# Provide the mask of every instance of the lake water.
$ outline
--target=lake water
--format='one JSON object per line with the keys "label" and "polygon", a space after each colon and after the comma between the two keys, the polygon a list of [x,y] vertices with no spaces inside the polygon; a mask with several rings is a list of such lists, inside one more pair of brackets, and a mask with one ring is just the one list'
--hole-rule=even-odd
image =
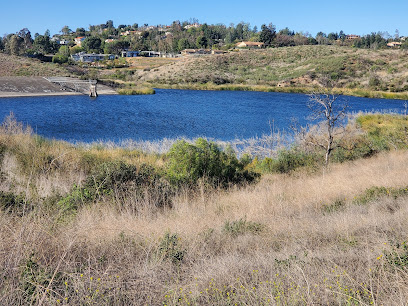
{"label": "lake water", "polygon": [[[270,122],[281,130],[288,129],[292,118],[297,118],[301,124],[306,124],[309,113],[307,106],[308,96],[300,94],[250,92],[170,90],[157,89],[155,95],[137,96],[100,96],[95,99],[84,96],[0,98],[0,121],[12,111],[17,120],[31,126],[37,134],[47,137],[75,142],[111,141],[118,142],[128,139],[150,141],[183,137],[188,138],[205,137],[218,140],[246,139],[270,133]],[[352,97],[342,97],[338,98],[349,103],[351,112],[366,111],[391,111],[403,113],[405,101],[397,100],[372,99]]]}

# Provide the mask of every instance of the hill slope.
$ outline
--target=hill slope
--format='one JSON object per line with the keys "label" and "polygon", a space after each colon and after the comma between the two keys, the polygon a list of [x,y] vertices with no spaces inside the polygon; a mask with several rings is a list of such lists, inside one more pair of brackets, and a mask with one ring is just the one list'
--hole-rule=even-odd
{"label": "hill slope", "polygon": [[367,89],[375,91],[403,92],[408,90],[408,52],[400,50],[375,50],[355,49],[347,47],[327,46],[298,46],[272,49],[256,50],[246,50],[238,52],[233,52],[223,55],[188,58],[169,65],[163,66],[148,72],[139,72],[138,77],[143,81],[147,81],[159,86],[171,86],[183,84],[198,85],[214,85],[226,84],[252,86],[281,87],[325,87],[329,81],[333,87],[351,89]]}

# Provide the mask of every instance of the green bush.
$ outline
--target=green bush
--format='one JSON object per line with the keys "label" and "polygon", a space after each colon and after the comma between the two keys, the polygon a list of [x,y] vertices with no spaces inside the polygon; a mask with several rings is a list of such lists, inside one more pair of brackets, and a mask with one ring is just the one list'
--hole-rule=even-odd
{"label": "green bush", "polygon": [[376,151],[390,150],[391,148],[398,149],[404,149],[408,148],[408,117],[403,115],[381,114],[369,114],[360,116],[356,120],[357,124],[365,131],[366,131],[368,140],[371,144],[371,147]]}
{"label": "green bush", "polygon": [[179,264],[184,258],[186,251],[180,246],[179,241],[180,240],[177,234],[170,234],[168,231],[161,240],[158,249],[158,254],[161,258],[169,260],[174,264]]}
{"label": "green bush", "polygon": [[57,54],[52,57],[52,62],[55,63],[61,64],[69,62],[68,61],[68,57],[64,55],[60,54]]}
{"label": "green bush", "polygon": [[402,196],[408,195],[408,186],[403,187],[399,188],[395,188],[380,186],[381,187],[375,186],[374,186],[365,190],[363,194],[355,198],[354,201],[355,204],[366,204],[373,201],[377,200],[383,197],[391,197],[395,199]]}
{"label": "green bush", "polygon": [[392,250],[389,252],[385,252],[385,258],[387,262],[390,266],[394,268],[406,270],[408,267],[408,245],[407,241],[405,241],[401,243],[396,243],[396,244],[392,246]]}
{"label": "green bush", "polygon": [[336,148],[332,153],[331,158],[333,162],[337,162],[341,163],[347,161],[355,160],[361,158],[365,158],[371,156],[377,152],[371,141],[365,135],[359,138],[355,138],[350,140],[351,145],[347,145]]}
{"label": "green bush", "polygon": [[345,208],[345,200],[343,199],[338,198],[333,202],[329,204],[323,205],[322,210],[324,214],[329,214],[334,213],[341,210]]}
{"label": "green bush", "polygon": [[171,201],[170,196],[174,193],[173,189],[151,165],[143,164],[139,167],[121,162],[105,162],[97,166],[86,179],[82,187],[74,186],[69,194],[57,203],[65,211],[75,211],[84,204],[96,201],[106,197],[111,198],[117,195],[126,195],[135,197],[141,199],[148,197],[153,200],[157,207],[161,207],[171,205]]}
{"label": "green bush", "polygon": [[248,233],[257,234],[258,234],[264,229],[264,225],[261,224],[256,222],[248,221],[245,219],[240,218],[242,219],[240,219],[236,221],[226,221],[223,228],[223,232],[224,232],[234,237]]}
{"label": "green bush", "polygon": [[277,159],[267,158],[263,159],[259,165],[260,171],[268,173],[288,173],[292,171],[301,167],[307,167],[314,168],[316,165],[318,160],[318,156],[314,154],[307,153],[296,149],[289,150],[283,150],[278,153]]}
{"label": "green bush", "polygon": [[224,153],[215,143],[206,141],[205,139],[199,138],[193,145],[183,140],[179,141],[173,145],[168,154],[168,160],[167,174],[171,182],[176,185],[185,184],[192,186],[202,179],[214,186],[222,186],[226,187],[230,184],[237,184],[254,181],[259,176],[255,173],[244,169],[248,161],[246,160],[243,162],[239,161],[232,149],[228,149]]}
{"label": "green bush", "polygon": [[23,209],[25,205],[25,197],[22,195],[17,195],[13,193],[0,191],[0,209],[6,211],[19,211]]}

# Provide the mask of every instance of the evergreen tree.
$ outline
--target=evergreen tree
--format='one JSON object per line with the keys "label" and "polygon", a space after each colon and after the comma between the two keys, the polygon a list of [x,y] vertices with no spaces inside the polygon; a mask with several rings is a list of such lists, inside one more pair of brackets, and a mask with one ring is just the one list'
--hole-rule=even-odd
{"label": "evergreen tree", "polygon": [[262,42],[267,46],[270,46],[275,38],[276,36],[276,32],[275,27],[271,24],[268,26],[267,27],[264,23],[261,27],[260,40]]}

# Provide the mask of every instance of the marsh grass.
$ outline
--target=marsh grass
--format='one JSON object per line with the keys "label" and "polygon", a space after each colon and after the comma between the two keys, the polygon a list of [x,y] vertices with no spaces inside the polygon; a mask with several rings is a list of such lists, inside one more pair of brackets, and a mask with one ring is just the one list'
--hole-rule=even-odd
{"label": "marsh grass", "polygon": [[155,90],[152,88],[121,88],[123,89],[119,89],[118,92],[121,95],[146,95],[155,94]]}

